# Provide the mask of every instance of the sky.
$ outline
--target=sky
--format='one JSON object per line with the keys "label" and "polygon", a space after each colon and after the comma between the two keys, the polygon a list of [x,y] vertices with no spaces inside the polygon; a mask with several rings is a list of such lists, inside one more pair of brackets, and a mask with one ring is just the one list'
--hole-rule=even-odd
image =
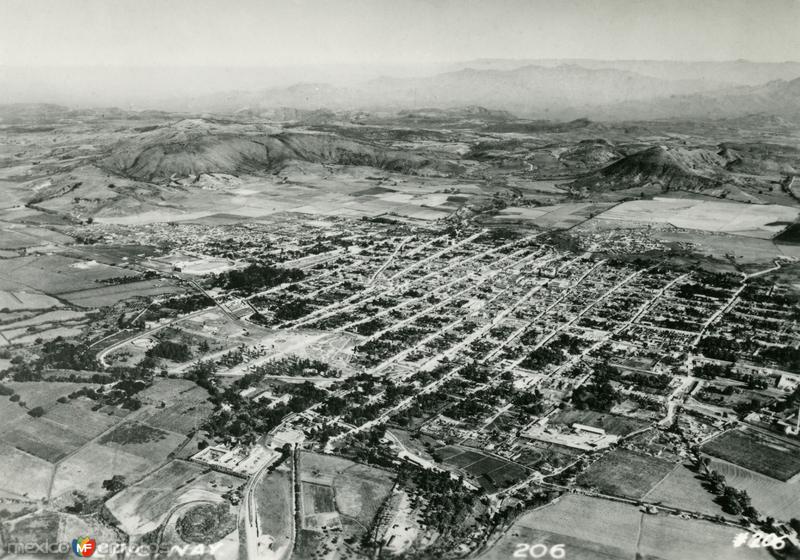
{"label": "sky", "polygon": [[557,58],[786,61],[800,59],[800,0],[0,0],[0,66],[45,67],[97,66],[127,67],[220,66],[231,67],[347,64],[354,65],[422,65],[485,58]]}

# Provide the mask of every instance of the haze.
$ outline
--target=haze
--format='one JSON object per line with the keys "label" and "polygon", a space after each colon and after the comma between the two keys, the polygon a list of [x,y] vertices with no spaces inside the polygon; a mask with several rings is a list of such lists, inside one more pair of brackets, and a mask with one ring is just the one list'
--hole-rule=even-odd
{"label": "haze", "polygon": [[140,105],[163,98],[272,87],[314,81],[345,84],[387,75],[397,77],[420,76],[450,70],[457,61],[488,59],[723,60],[743,59],[775,62],[800,59],[800,2],[789,0],[662,1],[648,0],[567,1],[383,0],[341,0],[334,2],[314,0],[244,0],[233,3],[216,0],[129,1],[71,0],[0,0],[0,79],[4,84],[0,102],[56,102],[77,105],[105,104]]}

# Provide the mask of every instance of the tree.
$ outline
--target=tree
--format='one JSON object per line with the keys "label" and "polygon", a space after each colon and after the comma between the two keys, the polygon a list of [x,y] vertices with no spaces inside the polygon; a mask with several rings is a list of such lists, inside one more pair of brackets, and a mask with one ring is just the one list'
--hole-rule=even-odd
{"label": "tree", "polygon": [[40,417],[44,415],[45,411],[41,406],[38,406],[28,411],[28,415],[29,415],[36,418]]}
{"label": "tree", "polygon": [[121,475],[113,475],[111,479],[107,479],[102,482],[102,487],[107,490],[110,495],[116,494],[121,491],[126,487],[125,477]]}

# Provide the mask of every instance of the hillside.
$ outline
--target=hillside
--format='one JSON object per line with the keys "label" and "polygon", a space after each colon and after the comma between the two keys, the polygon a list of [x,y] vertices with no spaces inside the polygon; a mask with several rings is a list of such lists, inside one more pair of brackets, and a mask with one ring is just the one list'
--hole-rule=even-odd
{"label": "hillside", "polygon": [[572,186],[594,192],[620,190],[637,187],[658,186],[663,190],[685,189],[689,190],[713,188],[722,184],[725,178],[721,177],[723,159],[715,154],[704,150],[689,150],[656,146],[632,154],[575,181]]}
{"label": "hillside", "polygon": [[138,138],[120,143],[100,165],[106,169],[129,178],[146,181],[155,181],[189,177],[199,178],[201,174],[220,173],[233,175],[277,172],[293,161],[325,164],[366,166],[403,173],[432,175],[457,173],[460,169],[457,163],[443,157],[389,149],[327,133],[287,132],[272,133],[233,126],[229,127],[210,128],[205,122],[187,124],[183,122],[144,134]]}

